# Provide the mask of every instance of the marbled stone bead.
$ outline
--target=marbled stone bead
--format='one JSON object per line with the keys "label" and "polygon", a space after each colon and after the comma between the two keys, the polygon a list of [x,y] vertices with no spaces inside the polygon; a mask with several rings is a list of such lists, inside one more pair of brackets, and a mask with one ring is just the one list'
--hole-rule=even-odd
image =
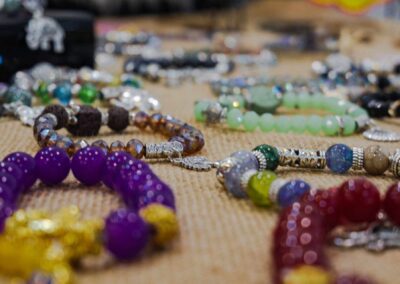
{"label": "marbled stone bead", "polygon": [[4,162],[8,162],[13,163],[18,166],[22,173],[21,181],[20,181],[22,185],[25,190],[30,188],[36,181],[37,179],[37,175],[35,165],[35,161],[32,156],[29,155],[23,152],[15,152],[10,154],[4,158]]}
{"label": "marbled stone bead", "polygon": [[236,197],[241,198],[246,197],[246,189],[242,187],[241,180],[242,176],[246,171],[253,170],[257,170],[259,165],[257,159],[254,154],[248,151],[239,151],[232,154],[230,158],[233,158],[233,163],[230,168],[223,172],[224,184],[227,189],[230,193]]}
{"label": "marbled stone bead", "polygon": [[280,189],[278,193],[277,200],[279,206],[282,207],[286,207],[290,205],[294,202],[300,199],[304,194],[310,190],[310,185],[304,181],[300,180],[292,180],[283,185]]}
{"label": "marbled stone bead", "polygon": [[353,154],[353,150],[349,147],[347,145],[341,144],[335,144],[328,148],[326,152],[326,159],[327,165],[329,169],[336,173],[340,173],[341,174],[347,172],[352,166]]}
{"label": "marbled stone bead", "polygon": [[370,174],[374,175],[378,175],[382,174],[389,168],[390,164],[390,162],[388,154],[384,152],[384,150],[378,145],[372,145],[374,146],[369,146],[365,149],[364,154],[364,169]]}

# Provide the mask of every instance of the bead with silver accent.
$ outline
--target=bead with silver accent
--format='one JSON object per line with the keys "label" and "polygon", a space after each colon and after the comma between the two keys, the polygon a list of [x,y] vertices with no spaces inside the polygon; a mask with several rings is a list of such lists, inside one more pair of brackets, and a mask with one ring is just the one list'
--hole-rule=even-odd
{"label": "bead with silver accent", "polygon": [[325,151],[318,150],[302,149],[296,149],[278,148],[279,158],[279,165],[284,166],[298,168],[324,169],[326,165]]}
{"label": "bead with silver accent", "polygon": [[357,147],[353,147],[353,152],[352,169],[355,170],[363,170],[364,162],[364,149],[362,148]]}
{"label": "bead with silver accent", "polygon": [[259,170],[262,171],[260,170],[265,170],[267,166],[267,162],[265,156],[259,151],[256,150],[252,151],[252,152],[257,159],[259,164]]}
{"label": "bead with silver accent", "polygon": [[224,184],[224,179],[225,173],[229,172],[234,165],[235,165],[237,161],[238,160],[232,157],[228,157],[218,162],[218,165],[217,169],[216,174],[218,181],[222,184]]}
{"label": "bead with silver accent", "polygon": [[278,194],[281,187],[288,182],[287,180],[279,178],[277,178],[271,183],[269,191],[269,196],[270,200],[274,203],[278,202],[277,201]]}
{"label": "bead with silver accent", "polygon": [[145,145],[146,149],[145,156],[148,159],[163,159],[168,158],[181,157],[184,149],[182,144],[180,142],[176,141],[171,141],[173,142],[166,142],[154,144],[147,144]]}
{"label": "bead with silver accent", "polygon": [[255,170],[248,170],[242,175],[241,180],[241,186],[243,190],[247,191],[248,185],[250,178],[256,174],[257,174],[257,171]]}
{"label": "bead with silver accent", "polygon": [[390,170],[392,172],[395,177],[400,177],[400,152],[397,150],[395,154],[391,157],[391,161]]}
{"label": "bead with silver accent", "polygon": [[101,113],[101,117],[102,125],[107,125],[108,123],[109,118],[109,114],[108,111],[106,111],[102,110]]}
{"label": "bead with silver accent", "polygon": [[220,103],[216,102],[210,102],[207,107],[206,110],[203,111],[203,116],[204,114],[206,124],[214,124],[221,123],[226,116],[226,109],[222,107]]}

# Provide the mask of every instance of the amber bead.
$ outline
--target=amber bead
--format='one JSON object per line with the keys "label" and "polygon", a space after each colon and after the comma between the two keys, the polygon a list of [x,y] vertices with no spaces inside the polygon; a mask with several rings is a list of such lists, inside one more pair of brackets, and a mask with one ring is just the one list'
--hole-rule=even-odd
{"label": "amber bead", "polygon": [[153,131],[158,131],[160,126],[161,121],[163,117],[163,115],[159,113],[156,113],[150,116],[149,122],[150,126]]}
{"label": "amber bead", "polygon": [[134,158],[140,159],[144,156],[145,152],[145,147],[143,143],[140,140],[136,139],[132,139],[127,143],[126,147],[126,151],[130,153]]}
{"label": "amber bead", "polygon": [[42,129],[39,134],[38,137],[38,142],[41,147],[47,147],[49,142],[52,143],[52,141],[57,141],[58,136],[56,132],[54,130],[50,129]]}
{"label": "amber bead", "polygon": [[163,124],[162,134],[167,135],[165,136],[172,137],[178,135],[180,135],[179,134],[184,123],[179,120],[172,117],[168,116],[164,125]]}
{"label": "amber bead", "polygon": [[107,153],[109,148],[107,142],[101,139],[99,140],[97,140],[92,143],[92,146],[95,146],[100,148],[104,150],[105,153]]}
{"label": "amber bead", "polygon": [[201,150],[205,143],[204,138],[203,136],[198,134],[197,132],[192,132],[194,133],[187,133],[180,135],[184,140],[185,141],[184,148],[184,153],[187,154],[192,154]]}
{"label": "amber bead", "polygon": [[74,153],[74,143],[72,139],[68,137],[64,136],[59,136],[59,138],[56,144],[56,146],[57,146],[65,150],[69,156],[72,156]]}
{"label": "amber bead", "polygon": [[118,140],[113,142],[112,142],[109,147],[109,152],[110,152],[125,151],[125,147],[124,143]]}
{"label": "amber bead", "polygon": [[138,111],[140,112],[136,113],[134,120],[134,126],[138,127],[140,129],[144,129],[149,125],[150,119],[149,115],[146,113],[142,111]]}
{"label": "amber bead", "polygon": [[80,139],[76,142],[75,142],[71,148],[71,155],[75,154],[77,152],[81,149],[89,146],[89,144],[86,140],[82,139]]}

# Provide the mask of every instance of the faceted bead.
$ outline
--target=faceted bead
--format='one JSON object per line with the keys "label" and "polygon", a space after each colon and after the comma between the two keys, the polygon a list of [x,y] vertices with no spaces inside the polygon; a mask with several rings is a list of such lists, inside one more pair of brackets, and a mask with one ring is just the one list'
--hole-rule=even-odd
{"label": "faceted bead", "polygon": [[124,143],[118,140],[115,141],[110,144],[109,151],[110,153],[114,152],[123,151],[125,150],[125,146]]}
{"label": "faceted bead", "polygon": [[389,220],[395,224],[396,226],[400,226],[400,209],[399,211],[400,205],[400,182],[397,182],[389,187],[386,193],[385,198],[383,204],[383,208]]}
{"label": "faceted bead", "polygon": [[389,155],[378,145],[371,145],[373,146],[368,146],[364,151],[364,168],[369,174],[374,175],[380,175],[382,174],[389,168],[390,164]]}
{"label": "faceted bead", "polygon": [[360,177],[359,179],[351,179],[343,183],[340,187],[339,192],[340,204],[342,213],[344,218],[349,221],[354,223],[371,222],[375,221],[378,213],[381,207],[381,203],[380,196],[378,189],[369,181]]}
{"label": "faceted bead", "polygon": [[126,151],[131,154],[134,158],[139,159],[141,159],[144,155],[145,151],[145,147],[143,143],[140,140],[136,139],[132,139],[127,143],[126,147]]}
{"label": "faceted bead", "polygon": [[150,230],[148,224],[146,224],[142,218],[133,211],[126,209],[121,209],[111,213],[107,218],[105,222],[104,235],[104,240],[105,246],[118,260],[129,260],[137,257],[142,253],[150,239]]}
{"label": "faceted bead", "polygon": [[87,141],[83,139],[79,139],[78,141],[73,144],[73,146],[71,146],[71,151],[72,155],[76,153],[81,149],[88,147],[90,145]]}
{"label": "faceted bead", "polygon": [[356,123],[354,119],[350,116],[346,115],[342,117],[344,126],[343,131],[343,135],[348,136],[354,134],[354,133],[356,129]]}
{"label": "faceted bead", "polygon": [[256,112],[252,111],[249,111],[245,113],[243,117],[243,125],[245,130],[248,131],[253,131],[257,128],[259,120],[259,116]]}
{"label": "faceted bead", "polygon": [[289,271],[287,275],[284,277],[283,284],[331,284],[333,279],[331,274],[328,270],[315,266],[307,265],[303,265],[293,269]]}
{"label": "faceted bead", "polygon": [[262,144],[253,149],[253,151],[258,151],[262,153],[266,161],[266,169],[272,171],[273,171],[278,167],[279,163],[279,154],[277,148],[266,144]]}
{"label": "faceted bead", "polygon": [[140,129],[144,129],[149,125],[150,119],[149,115],[146,113],[142,111],[140,111],[135,114],[134,122],[134,126],[138,127]]}
{"label": "faceted bead", "polygon": [[275,120],[275,128],[277,132],[282,133],[286,133],[290,131],[291,127],[290,122],[291,122],[289,117],[287,116],[278,116]]}
{"label": "faceted bead", "polygon": [[70,168],[70,161],[66,151],[58,147],[49,147],[41,149],[35,156],[35,160],[37,173],[38,178],[45,184],[49,186],[58,184],[62,182],[68,175]]}
{"label": "faceted bead", "polygon": [[180,134],[182,130],[182,128],[185,124],[181,121],[177,119],[170,117],[168,117],[165,124],[163,132],[163,134],[169,137],[172,137]]}
{"label": "faceted bead", "polygon": [[338,134],[339,132],[339,124],[337,120],[334,116],[328,116],[326,117],[325,117],[322,125],[322,129],[327,136],[333,136]]}
{"label": "faceted bead", "polygon": [[209,102],[204,101],[200,101],[195,103],[194,112],[195,117],[196,121],[200,122],[204,122],[206,119],[205,115],[204,114],[204,110],[205,112],[209,104]]}
{"label": "faceted bead", "polygon": [[8,162],[2,161],[4,162],[0,162],[0,174],[3,173],[7,174],[14,178],[16,182],[16,190],[18,193],[18,194],[25,191],[26,189],[24,186],[23,182],[22,184],[22,178],[23,174],[21,169],[15,164],[10,162]]}
{"label": "faceted bead", "polygon": [[68,137],[64,136],[59,136],[57,141],[56,146],[61,148],[65,150],[69,156],[72,156],[74,153],[74,143],[72,139]]}
{"label": "faceted bead", "polygon": [[108,152],[109,147],[108,146],[107,142],[101,139],[95,141],[90,145],[101,148],[106,155]]}
{"label": "faceted bead", "polygon": [[58,99],[61,105],[68,105],[72,98],[72,93],[71,89],[72,87],[70,83],[62,83],[57,85],[53,92],[54,97]]}
{"label": "faceted bead", "polygon": [[291,127],[291,131],[295,133],[301,133],[305,132],[307,124],[306,118],[303,116],[297,115],[290,118],[291,120],[291,124],[290,122]]}
{"label": "faceted bead", "polygon": [[140,209],[139,214],[147,223],[151,225],[154,231],[153,242],[155,244],[158,246],[163,246],[167,244],[176,237],[179,232],[179,224],[175,212],[168,207],[158,204],[154,203]]}
{"label": "faceted bead", "polygon": [[84,84],[79,91],[78,96],[83,103],[86,104],[91,104],[95,101],[98,96],[98,91],[94,85],[89,83],[88,84]]}
{"label": "faceted bead", "polygon": [[133,158],[130,154],[124,151],[116,151],[118,152],[114,152],[107,155],[105,163],[105,168],[104,173],[102,178],[102,182],[108,187],[112,189],[114,189],[113,183],[114,177],[118,172],[120,167],[125,163],[128,161],[132,160]]}
{"label": "faceted bead", "polygon": [[306,123],[306,127],[309,133],[316,135],[320,133],[322,128],[322,120],[320,116],[314,115],[310,115],[312,116],[309,116]]}
{"label": "faceted bead", "polygon": [[276,173],[269,171],[261,171],[251,177],[248,182],[247,194],[254,203],[259,206],[270,206],[274,203],[269,199],[269,191],[271,184],[276,178]]}
{"label": "faceted bead", "polygon": [[35,165],[35,161],[33,157],[26,153],[22,152],[14,152],[5,157],[3,161],[13,163],[18,166],[22,173],[22,176],[20,182],[22,186],[25,190],[29,189],[36,181],[37,179],[37,175]]}
{"label": "faceted bead", "polygon": [[278,205],[281,207],[286,207],[290,205],[294,202],[300,199],[305,193],[309,191],[311,187],[310,186],[309,184],[301,180],[292,180],[283,185],[280,189],[278,193],[277,200]]}
{"label": "faceted bead", "polygon": [[94,185],[100,182],[103,176],[105,168],[105,162],[106,156],[104,152],[101,148],[93,146],[88,146],[78,151],[73,157],[71,163],[71,169],[76,179],[85,185],[90,186]]}
{"label": "faceted bead", "polygon": [[227,124],[229,128],[235,129],[239,128],[242,123],[243,119],[243,116],[240,110],[238,109],[232,109],[228,111],[227,116]]}
{"label": "faceted bead", "polygon": [[298,95],[297,104],[300,109],[305,109],[310,108],[311,104],[311,96],[309,94],[305,93],[301,93]]}
{"label": "faceted bead", "polygon": [[195,153],[199,151],[204,147],[205,141],[203,135],[197,131],[194,131],[190,133],[185,133],[181,134],[181,136],[184,140],[184,154],[188,154],[189,155]]}
{"label": "faceted bead", "polygon": [[154,113],[156,114],[152,114],[149,120],[149,124],[152,130],[154,131],[158,131],[160,126],[161,121],[163,117],[163,115],[159,113]]}
{"label": "faceted bead", "polygon": [[40,83],[38,87],[35,91],[35,95],[40,99],[42,104],[46,104],[50,103],[51,99],[51,98],[50,94],[48,90],[48,86],[46,83],[42,82],[43,83]]}
{"label": "faceted bead", "polygon": [[250,170],[257,170],[259,165],[257,159],[254,154],[248,151],[239,151],[232,154],[230,158],[233,158],[233,163],[231,168],[227,169],[223,172],[224,184],[227,189],[230,193],[236,197],[241,198],[246,196],[245,188],[242,188],[241,179],[244,173]]}
{"label": "faceted bead", "polygon": [[296,94],[295,94],[291,92],[287,92],[283,97],[283,105],[284,107],[292,109],[296,107],[297,103],[297,98]]}
{"label": "faceted bead", "polygon": [[352,166],[353,154],[353,150],[349,147],[347,145],[341,144],[335,144],[328,148],[326,152],[326,160],[328,168],[333,172],[342,174],[348,171]]}
{"label": "faceted bead", "polygon": [[264,132],[268,132],[273,130],[275,125],[275,123],[273,115],[269,114],[270,113],[266,113],[262,115],[261,116],[259,120],[259,125],[260,129]]}

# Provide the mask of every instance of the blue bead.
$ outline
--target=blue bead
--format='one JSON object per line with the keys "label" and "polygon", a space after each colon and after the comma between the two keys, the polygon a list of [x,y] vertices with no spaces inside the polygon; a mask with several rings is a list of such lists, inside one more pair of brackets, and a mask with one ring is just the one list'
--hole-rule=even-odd
{"label": "blue bead", "polygon": [[304,181],[300,180],[292,180],[292,181],[285,183],[279,190],[277,198],[278,205],[281,207],[286,207],[290,205],[301,197],[307,192],[310,190],[310,185]]}
{"label": "blue bead", "polygon": [[346,145],[342,144],[335,144],[328,148],[326,152],[326,159],[328,168],[332,171],[336,173],[340,173],[341,174],[346,172],[352,167],[353,153],[352,149]]}
{"label": "blue bead", "polygon": [[68,105],[72,98],[71,85],[68,83],[62,83],[57,86],[54,91],[54,97],[55,97],[59,100],[61,104],[66,105]]}

